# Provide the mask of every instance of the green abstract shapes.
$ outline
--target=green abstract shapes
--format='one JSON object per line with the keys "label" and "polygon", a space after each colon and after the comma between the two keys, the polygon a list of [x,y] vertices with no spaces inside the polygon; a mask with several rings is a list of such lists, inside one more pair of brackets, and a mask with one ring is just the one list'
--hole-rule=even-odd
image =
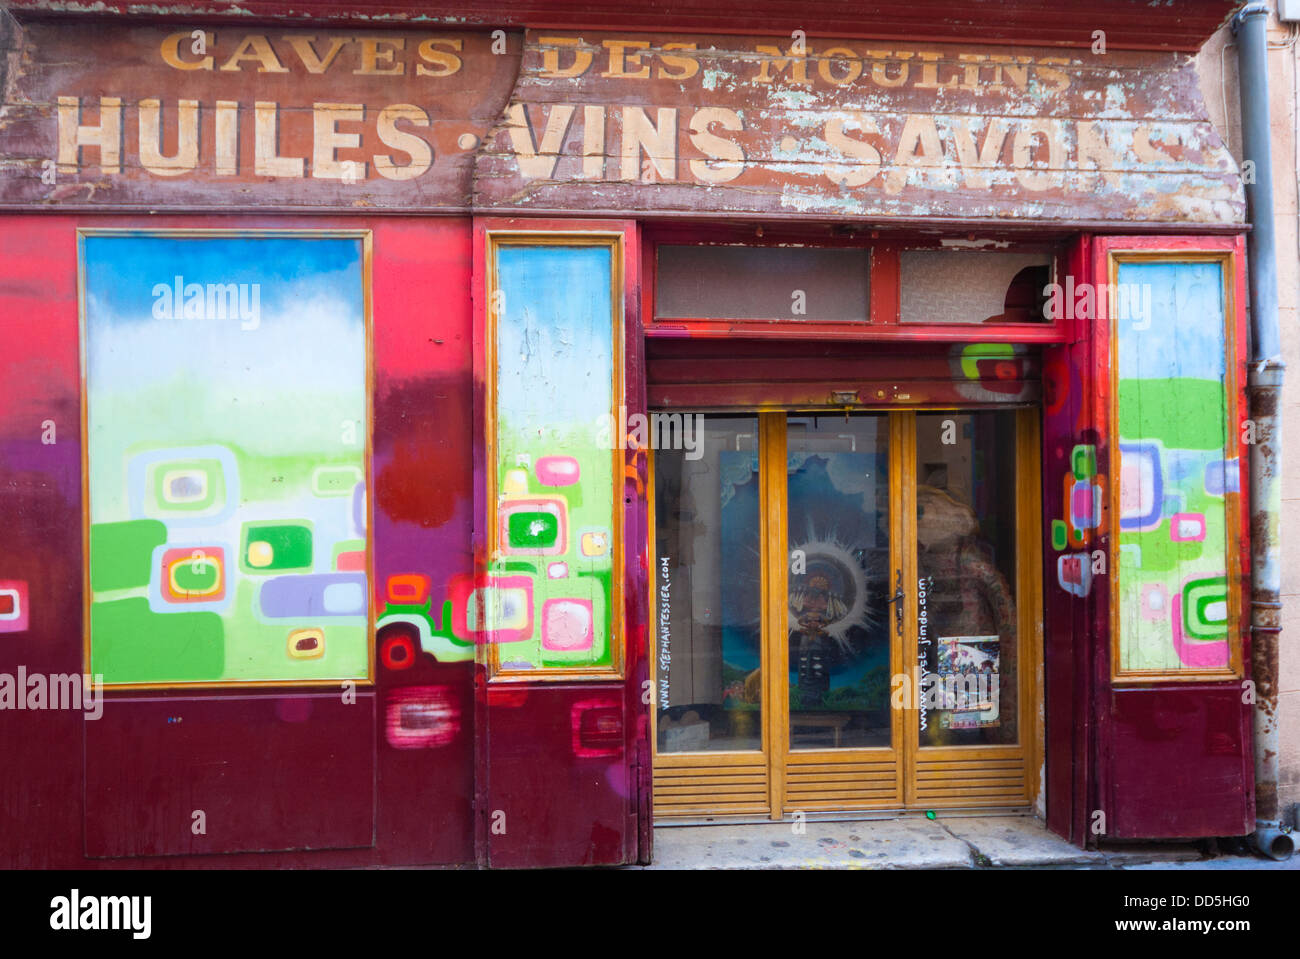
{"label": "green abstract shapes", "polygon": [[1073,448],[1071,458],[1073,474],[1076,480],[1082,481],[1096,475],[1096,451],[1094,445],[1077,445]]}
{"label": "green abstract shapes", "polygon": [[1214,576],[1188,582],[1183,590],[1183,610],[1184,630],[1187,636],[1197,639],[1221,639],[1226,635],[1228,615],[1227,604],[1228,594],[1226,576]]}
{"label": "green abstract shapes", "polygon": [[518,511],[510,514],[507,519],[507,531],[509,545],[514,548],[547,548],[556,544],[559,536],[559,518],[551,513],[543,511]]}
{"label": "green abstract shapes", "polygon": [[994,358],[1012,359],[1016,356],[1014,345],[1005,343],[975,343],[965,346],[962,350],[960,364],[964,376],[971,381],[980,379],[978,360]]}
{"label": "green abstract shapes", "polygon": [[1062,520],[1054,519],[1051,525],[1051,539],[1053,549],[1059,551],[1066,549],[1068,545],[1068,536],[1066,523]]}
{"label": "green abstract shapes", "polygon": [[92,673],[102,673],[106,683],[127,682],[178,682],[222,679],[225,666],[224,634],[221,618],[212,612],[158,614],[151,611],[147,599],[134,598],[91,605]]}
{"label": "green abstract shapes", "polygon": [[200,561],[198,562],[179,562],[173,568],[173,576],[176,584],[183,592],[202,594],[215,589],[220,577],[219,566],[214,562]]}
{"label": "green abstract shapes", "polygon": [[1226,410],[1224,384],[1216,380],[1184,378],[1154,378],[1150,379],[1123,379],[1119,381],[1118,404],[1119,434],[1126,440],[1160,440],[1166,448],[1190,450],[1223,450],[1226,438],[1225,427]]}
{"label": "green abstract shapes", "polygon": [[244,524],[241,536],[240,569],[247,573],[268,573],[311,569],[313,538],[310,524],[300,522],[296,523],[259,522]]}
{"label": "green abstract shapes", "polygon": [[1203,543],[1194,541],[1173,541],[1170,537],[1168,520],[1164,520],[1154,529],[1138,533],[1130,532],[1121,533],[1120,539],[1121,545],[1134,544],[1140,546],[1142,561],[1141,567],[1144,572],[1168,572],[1179,568],[1180,564],[1199,559],[1204,551]]}
{"label": "green abstract shapes", "polygon": [[156,520],[145,519],[114,523],[93,524],[90,529],[90,574],[92,591],[98,592],[148,586],[152,570],[152,551],[166,542],[167,532],[164,524]]}

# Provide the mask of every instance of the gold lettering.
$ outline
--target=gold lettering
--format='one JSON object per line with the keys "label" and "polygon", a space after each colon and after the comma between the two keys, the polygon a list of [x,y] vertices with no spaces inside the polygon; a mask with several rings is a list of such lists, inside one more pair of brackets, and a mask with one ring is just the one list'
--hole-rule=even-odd
{"label": "gold lettering", "polygon": [[[647,79],[651,76],[649,67],[641,62],[641,53],[629,53],[628,49],[646,49],[650,45],[648,41],[606,40],[601,43],[609,52],[609,69],[600,75],[606,77]],[[629,65],[634,72],[628,72]]]}
{"label": "gold lettering", "polygon": [[[181,42],[188,42],[192,40],[192,31],[183,31],[168,35],[161,43],[160,54],[164,62],[175,69],[190,71],[195,70],[212,70],[214,59],[210,54],[197,61],[185,61],[180,58],[179,51]],[[215,42],[212,34],[205,34],[205,46],[209,47]]]}
{"label": "gold lettering", "polygon": [[[903,86],[908,80],[910,67],[907,61],[913,55],[909,52],[901,52],[877,51],[867,50],[866,55],[878,61],[885,61],[873,63],[871,71],[871,79],[874,84],[888,88]],[[890,77],[887,72],[887,62],[896,60],[899,70],[896,76]]]}
{"label": "gold lettering", "polygon": [[396,165],[390,155],[375,155],[374,160],[375,171],[382,177],[392,180],[407,180],[416,178],[429,170],[433,161],[432,149],[424,139],[412,133],[399,129],[396,124],[400,120],[405,120],[415,126],[429,127],[428,114],[420,107],[408,104],[394,104],[384,108],[379,112],[377,120],[377,135],[385,145],[404,152],[410,156],[410,163],[403,166]]}
{"label": "gold lettering", "polygon": [[322,58],[317,55],[314,48],[316,36],[295,35],[283,37],[285,41],[290,44],[310,74],[322,74],[327,70],[345,45],[351,42],[351,38],[343,37],[334,37],[330,39],[330,47]]}
{"label": "gold lettering", "polygon": [[234,52],[219,69],[223,71],[242,71],[241,63],[247,59],[259,62],[258,73],[286,73],[291,72],[280,63],[266,37],[258,35],[247,35]]}
{"label": "gold lettering", "polygon": [[75,173],[81,167],[80,150],[83,146],[98,148],[100,170],[106,174],[121,174],[122,100],[116,97],[99,97],[99,126],[80,125],[80,98],[60,96],[58,100],[58,172]]}
{"label": "gold lettering", "polygon": [[161,107],[159,99],[146,99],[139,102],[138,120],[139,124],[139,150],[141,165],[148,171],[157,176],[176,176],[194,170],[198,161],[198,125],[199,105],[197,100],[179,100],[177,115],[177,140],[176,153],[169,157],[162,154]]}
{"label": "gold lettering", "polygon": [[[681,80],[688,79],[696,75],[700,68],[699,61],[695,57],[676,56],[661,52],[660,57],[661,62],[657,75],[658,79]],[[688,50],[693,51],[697,49],[697,43],[670,42],[664,44],[663,50]],[[664,66],[676,67],[682,71],[679,73],[667,73]]]}
{"label": "gold lettering", "polygon": [[960,78],[954,76],[941,83],[938,80],[938,65],[943,55],[936,52],[923,52],[917,52],[917,57],[923,61],[921,69],[921,79],[914,85],[919,89],[941,89],[953,87],[960,82]]}
{"label": "gold lettering", "polygon": [[436,69],[429,68],[422,63],[416,63],[416,74],[420,76],[445,77],[457,73],[463,64],[461,58],[454,53],[438,50],[437,45],[445,45],[456,51],[462,51],[464,41],[460,38],[430,38],[423,41],[418,48],[417,53],[420,58],[428,63],[436,65]]}
{"label": "gold lettering", "polygon": [[991,86],[999,88],[1004,86],[1003,76],[1007,77],[1015,87],[1021,90],[1027,89],[1028,81],[1028,68],[1033,61],[1032,57],[1025,57],[1006,55],[992,55],[988,58],[995,63],[994,78]]}
{"label": "gold lettering", "polygon": [[1055,57],[1043,57],[1035,65],[1035,72],[1039,81],[1050,81],[1047,90],[1058,92],[1067,89],[1071,83],[1071,77],[1065,72],[1045,65],[1052,64],[1068,65],[1071,61],[1067,58]]}
{"label": "gold lettering", "polygon": [[965,64],[962,68],[963,74],[961,85],[964,89],[974,92],[978,91],[981,85],[980,73],[982,66],[988,62],[989,57],[981,54],[969,54],[963,53],[958,55],[958,60]]}
{"label": "gold lettering", "polygon": [[[791,81],[807,85],[809,83],[806,56],[795,57],[793,46],[788,56],[783,56],[779,47],[768,45],[756,45],[756,52],[768,55],[763,59],[761,68],[755,80],[761,83],[772,83],[776,77],[769,74],[769,67],[778,73],[790,68]],[[811,54],[809,49],[806,53]]]}
{"label": "gold lettering", "polygon": [[[541,76],[548,78],[565,78],[582,76],[593,63],[593,55],[591,51],[580,48],[580,39],[567,37],[539,37],[538,42],[543,48],[543,69]],[[560,52],[559,47],[573,47],[574,61],[570,66],[563,68],[559,66]]]}
{"label": "gold lettering", "polygon": [[[400,37],[360,37],[356,39],[360,46],[360,67],[353,71],[354,75],[366,75],[395,76],[404,74],[406,64],[393,62],[394,55],[405,48],[405,39]],[[381,49],[384,44],[390,44],[392,49]]]}
{"label": "gold lettering", "polygon": [[[853,83],[862,73],[863,65],[853,50],[843,47],[835,47],[823,51],[817,59],[818,72],[822,79],[834,85],[847,85]],[[847,57],[849,70],[846,76],[839,77],[834,76],[830,68],[830,58],[833,56]]]}

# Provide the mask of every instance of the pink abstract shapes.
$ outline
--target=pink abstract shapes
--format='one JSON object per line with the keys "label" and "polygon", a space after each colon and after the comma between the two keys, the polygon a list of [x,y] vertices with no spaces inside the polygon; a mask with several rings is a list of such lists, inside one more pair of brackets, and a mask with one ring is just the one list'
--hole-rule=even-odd
{"label": "pink abstract shapes", "polygon": [[1143,619],[1154,622],[1163,621],[1169,614],[1169,596],[1167,587],[1162,583],[1151,583],[1143,586],[1140,598],[1140,611]]}
{"label": "pink abstract shapes", "polygon": [[1194,513],[1177,513],[1172,516],[1170,524],[1170,536],[1172,541],[1179,542],[1200,542],[1206,539],[1206,520],[1204,514]]}
{"label": "pink abstract shapes", "polygon": [[542,609],[542,645],[544,649],[559,651],[572,651],[592,649],[594,637],[594,618],[592,601],[584,599],[551,599],[544,602]]}
{"label": "pink abstract shapes", "polygon": [[540,457],[536,462],[534,470],[538,480],[543,486],[558,487],[572,485],[578,482],[580,478],[580,465],[574,457],[558,455]]}
{"label": "pink abstract shapes", "polygon": [[1070,503],[1071,507],[1071,522],[1077,529],[1091,529],[1096,528],[1100,520],[1102,493],[1100,486],[1088,480],[1074,482]]}
{"label": "pink abstract shapes", "polygon": [[526,640],[532,638],[534,627],[533,580],[528,576],[488,576],[481,587],[476,586],[473,577],[461,575],[453,578],[449,586],[449,598],[452,603],[452,626],[454,635],[467,642],[486,643],[506,643]]}
{"label": "pink abstract shapes", "polygon": [[568,577],[569,569],[567,563],[563,562],[548,563],[547,570],[547,576],[551,579],[562,579]]}
{"label": "pink abstract shapes", "polygon": [[23,632],[29,628],[29,589],[26,581],[8,580],[0,580],[0,633]]}
{"label": "pink abstract shapes", "polygon": [[589,699],[575,702],[571,708],[572,751],[575,756],[581,758],[598,758],[619,756],[623,749],[623,732],[622,709],[617,700],[605,699]]}
{"label": "pink abstract shapes", "polygon": [[1091,560],[1088,553],[1074,553],[1058,557],[1057,566],[1058,584],[1070,594],[1082,597],[1089,595],[1091,585]]}
{"label": "pink abstract shapes", "polygon": [[385,738],[389,745],[401,749],[427,748],[446,745],[454,741],[460,733],[461,718],[453,687],[443,686],[416,686],[397,689],[389,693],[385,705]]}
{"label": "pink abstract shapes", "polygon": [[349,571],[364,572],[366,568],[366,552],[362,550],[340,552],[337,557],[336,566],[337,571]]}
{"label": "pink abstract shapes", "polygon": [[1173,597],[1170,619],[1172,630],[1173,645],[1180,661],[1186,666],[1194,668],[1225,668],[1230,664],[1229,645],[1227,640],[1204,642],[1185,639],[1182,621],[1182,592]]}

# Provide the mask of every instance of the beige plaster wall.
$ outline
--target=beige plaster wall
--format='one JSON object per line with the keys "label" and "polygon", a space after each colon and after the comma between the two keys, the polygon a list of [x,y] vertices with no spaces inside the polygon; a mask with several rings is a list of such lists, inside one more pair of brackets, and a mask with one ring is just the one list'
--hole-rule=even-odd
{"label": "beige plaster wall", "polygon": [[[1276,18],[1277,0],[1270,0],[1275,12],[1270,21],[1269,85],[1274,183],[1281,338],[1287,369],[1282,408],[1282,485],[1283,511],[1281,528],[1283,624],[1280,645],[1280,764],[1279,797],[1284,818],[1289,815],[1292,804],[1300,803],[1300,472],[1295,468],[1300,462],[1300,329],[1297,325],[1297,304],[1300,281],[1300,242],[1297,197],[1297,72],[1300,62],[1296,25],[1281,24]],[[1234,155],[1242,158],[1237,73],[1237,48],[1229,27],[1224,27],[1204,46],[1196,60],[1210,117]]]}

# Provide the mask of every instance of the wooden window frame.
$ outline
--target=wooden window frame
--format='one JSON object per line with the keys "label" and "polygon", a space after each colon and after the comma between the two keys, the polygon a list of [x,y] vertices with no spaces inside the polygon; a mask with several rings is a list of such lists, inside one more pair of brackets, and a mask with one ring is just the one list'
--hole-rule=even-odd
{"label": "wooden window frame", "polygon": [[[511,218],[477,218],[474,225],[474,467],[476,472],[473,545],[475,589],[485,587],[496,546],[497,452],[495,428],[496,412],[496,319],[492,306],[496,289],[496,250],[501,246],[605,246],[611,249],[611,283],[613,378],[611,413],[617,420],[620,408],[635,406],[628,360],[640,356],[634,340],[637,333],[637,268],[638,230],[633,221]],[[624,494],[624,479],[645,461],[645,450],[629,450],[620,442],[611,452],[612,503],[611,520],[610,663],[606,665],[520,669],[504,669],[497,643],[476,644],[476,662],[486,670],[487,680],[491,684],[620,681],[626,678],[627,666],[625,597],[635,576],[641,546],[629,543],[626,531],[635,526],[632,512],[638,505]]]}
{"label": "wooden window frame", "polygon": [[[981,251],[976,245],[949,247],[930,239],[881,239],[879,231],[838,236],[823,231],[815,234],[766,232],[761,228],[691,227],[673,226],[647,229],[642,246],[642,273],[645,282],[644,297],[645,337],[650,338],[691,337],[778,339],[1019,343],[1030,344],[1069,342],[1073,335],[1072,322],[1063,316],[1044,323],[902,323],[900,315],[901,277],[901,253],[906,250]],[[655,314],[657,251],[660,245],[736,245],[766,247],[798,245],[826,249],[869,249],[868,316],[859,321],[807,321],[781,317],[766,319],[727,319],[704,317],[658,319]],[[1064,275],[1068,246],[1054,240],[1020,244],[1030,250],[1050,245],[1054,276]],[[992,252],[1017,249],[1016,243],[987,247]]]}
{"label": "wooden window frame", "polygon": [[[376,680],[375,524],[373,452],[375,382],[373,294],[373,230],[369,228],[257,228],[149,227],[143,226],[76,227],[76,286],[80,364],[80,435],[88,437],[89,394],[85,291],[85,237],[90,237],[247,238],[349,239],[360,241],[362,252],[361,277],[365,350],[365,402],[364,445],[366,573],[369,593],[367,600],[367,675],[324,679],[241,679],[159,682],[103,682],[105,690],[195,690],[306,687],[336,687],[348,681],[360,687],[374,687]],[[81,455],[83,615],[83,673],[92,675],[91,609],[93,597],[90,576],[90,485],[89,442],[81,442]]]}
{"label": "wooden window frame", "polygon": [[[1118,552],[1120,529],[1118,398],[1117,331],[1111,320],[1098,321],[1098,346],[1104,350],[1099,368],[1107,371],[1099,384],[1107,391],[1104,406],[1108,441],[1112,448],[1107,490],[1108,520],[1105,530],[1110,540],[1108,577],[1111,601],[1108,613],[1110,681],[1115,686],[1232,681],[1244,679],[1250,625],[1243,609],[1249,574],[1249,449],[1242,441],[1248,413],[1246,394],[1246,319],[1245,312],[1244,237],[1104,237],[1096,240],[1095,277],[1114,291],[1120,264],[1139,262],[1213,262],[1221,264],[1224,324],[1225,424],[1236,436],[1235,455],[1239,463],[1239,494],[1225,496],[1225,560],[1229,591],[1228,668],[1131,670],[1121,668],[1120,592]],[[1230,438],[1225,444],[1225,457],[1232,445]],[[1232,548],[1235,534],[1239,548]]]}

